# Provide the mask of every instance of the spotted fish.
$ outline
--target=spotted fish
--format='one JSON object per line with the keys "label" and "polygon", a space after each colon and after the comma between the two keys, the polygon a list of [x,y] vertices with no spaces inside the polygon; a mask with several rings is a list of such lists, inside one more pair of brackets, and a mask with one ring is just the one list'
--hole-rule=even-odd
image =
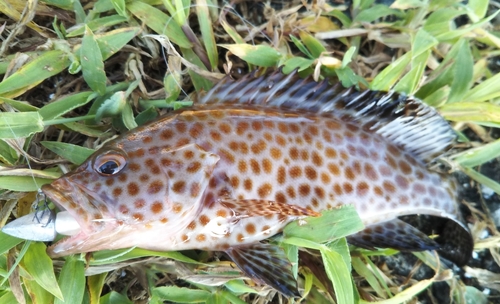
{"label": "spotted fish", "polygon": [[[428,169],[427,164],[452,145],[455,135],[449,125],[432,109],[416,99],[392,93],[346,89],[341,86],[300,78],[296,72],[286,75],[279,71],[261,76],[250,74],[239,80],[224,79],[189,108],[176,111],[135,129],[105,144],[75,170],[42,187],[43,191],[61,210],[65,210],[76,219],[81,229],[78,234],[61,240],[49,247],[48,252],[54,257],[106,249],[117,249],[135,246],[152,250],[166,251],[196,249],[226,252],[242,271],[257,282],[268,284],[287,296],[299,296],[289,261],[279,247],[262,241],[281,232],[287,223],[310,216],[320,216],[322,211],[348,204],[354,205],[366,227],[363,231],[349,237],[351,243],[365,248],[388,247],[404,250],[441,250],[442,255],[461,265],[466,263],[472,252],[472,239],[458,212],[457,187],[452,178]],[[440,217],[448,221],[437,231],[431,231],[439,236],[433,239],[405,221],[406,217],[419,214]]]}

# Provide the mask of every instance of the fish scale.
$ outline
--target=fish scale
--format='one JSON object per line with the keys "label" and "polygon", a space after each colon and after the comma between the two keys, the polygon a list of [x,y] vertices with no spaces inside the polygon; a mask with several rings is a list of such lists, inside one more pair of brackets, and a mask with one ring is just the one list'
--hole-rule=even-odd
{"label": "fish scale", "polygon": [[[454,137],[453,132],[435,111],[416,100],[396,95],[369,91],[361,92],[299,78],[295,73],[286,76],[280,72],[260,77],[250,75],[239,81],[225,79],[190,108],[177,111],[136,129],[106,144],[78,168],[41,189],[60,207],[73,215],[83,229],[79,234],[59,241],[48,249],[50,256],[60,256],[75,253],[135,246],[153,250],[173,250],[200,249],[225,251],[245,273],[259,282],[267,283],[289,296],[297,295],[296,287],[286,259],[280,251],[259,242],[281,231],[288,222],[309,216],[320,216],[322,211],[348,204],[354,205],[366,227],[364,231],[349,237],[350,242],[366,248],[389,247],[405,250],[439,249],[439,245],[414,227],[397,218],[401,216],[425,214],[449,219],[460,240],[454,242],[455,250],[448,257],[461,264],[471,255],[472,239],[458,212],[455,181],[450,178],[427,168],[428,161],[447,148]],[[266,261],[264,251],[273,252],[273,259]],[[415,128],[422,125],[423,131],[417,132]]]}

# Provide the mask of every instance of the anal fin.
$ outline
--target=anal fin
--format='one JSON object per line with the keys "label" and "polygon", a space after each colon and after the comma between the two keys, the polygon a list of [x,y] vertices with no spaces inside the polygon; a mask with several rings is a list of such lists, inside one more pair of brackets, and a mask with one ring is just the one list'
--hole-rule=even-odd
{"label": "anal fin", "polygon": [[320,216],[321,214],[312,210],[304,208],[294,205],[267,200],[257,199],[221,199],[220,202],[223,206],[232,210],[236,216],[246,216],[250,217],[257,216],[265,216],[279,214],[289,216]]}
{"label": "anal fin", "polygon": [[257,282],[269,285],[288,297],[300,297],[297,287],[297,283],[292,273],[292,266],[282,249],[275,245],[260,243],[253,243],[255,244],[243,245],[229,248],[226,252],[241,270],[248,276]]}
{"label": "anal fin", "polygon": [[434,241],[421,231],[407,223],[398,219],[392,220],[372,225],[369,226],[362,231],[348,237],[348,241],[352,244],[366,249],[383,248],[391,248],[403,251],[415,251],[436,250],[440,248],[439,244]]}

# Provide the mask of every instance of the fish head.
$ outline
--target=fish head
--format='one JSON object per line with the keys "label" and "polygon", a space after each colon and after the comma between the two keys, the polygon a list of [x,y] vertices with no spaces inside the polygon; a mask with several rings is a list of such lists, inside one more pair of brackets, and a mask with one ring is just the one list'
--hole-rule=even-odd
{"label": "fish head", "polygon": [[[104,147],[89,157],[82,165],[49,184],[43,186],[42,190],[61,211],[66,210],[78,223],[81,229],[78,234],[65,238],[49,247],[48,252],[51,256],[62,256],[77,253],[90,252],[105,249],[117,249],[137,246],[142,247],[158,241],[158,235],[165,236],[166,231],[173,237],[188,225],[194,218],[202,206],[204,195],[211,173],[219,159],[217,155],[208,153],[196,145],[191,144],[178,147],[159,147],[147,149],[139,148],[128,152],[118,147]],[[163,250],[169,250],[169,243],[165,242]]]}

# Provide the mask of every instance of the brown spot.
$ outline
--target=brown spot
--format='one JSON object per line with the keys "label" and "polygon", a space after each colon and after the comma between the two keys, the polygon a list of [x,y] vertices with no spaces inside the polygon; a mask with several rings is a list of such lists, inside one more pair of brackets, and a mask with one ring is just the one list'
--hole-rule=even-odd
{"label": "brown spot", "polygon": [[347,149],[350,155],[355,155],[356,153],[356,149],[353,145],[349,144],[348,146],[347,144]]}
{"label": "brown spot", "polygon": [[297,166],[294,166],[289,169],[289,174],[291,177],[292,178],[298,178],[302,176],[302,171],[301,167]]}
{"label": "brown spot", "polygon": [[250,165],[252,172],[256,175],[260,174],[260,166],[256,159],[251,159],[250,161]]}
{"label": "brown spot", "polygon": [[237,188],[239,187],[239,183],[240,181],[238,176],[235,175],[231,177],[231,184],[233,188]]}
{"label": "brown spot", "polygon": [[187,229],[192,230],[194,230],[196,227],[196,223],[195,221],[191,221],[189,225],[188,224]]}
{"label": "brown spot", "polygon": [[390,167],[382,164],[382,165],[379,166],[379,171],[382,176],[391,176],[393,171],[392,171]]}
{"label": "brown spot", "polygon": [[194,152],[189,150],[187,151],[185,151],[184,154],[184,158],[189,160],[190,158],[191,160],[194,156]]}
{"label": "brown spot", "polygon": [[329,175],[327,173],[323,172],[321,174],[321,181],[325,184],[329,184],[331,180]]}
{"label": "brown spot", "polygon": [[296,193],[294,188],[292,186],[288,186],[290,187],[287,187],[287,193],[289,197],[293,199],[294,198],[296,197]]}
{"label": "brown spot", "polygon": [[346,194],[350,194],[353,190],[353,187],[351,183],[344,183],[343,185],[343,189]]}
{"label": "brown spot", "polygon": [[435,187],[431,186],[427,188],[429,189],[428,190],[431,197],[435,197],[437,193],[437,189]]}
{"label": "brown spot", "polygon": [[426,197],[425,199],[424,197],[423,204],[427,206],[431,206],[432,204],[432,200],[430,198]]}
{"label": "brown spot", "polygon": [[320,133],[319,132],[318,128],[314,125],[310,125],[307,129],[308,132],[314,136],[316,136]]}
{"label": "brown spot", "polygon": [[129,162],[128,167],[131,171],[135,172],[139,171],[141,167],[140,166],[139,164],[135,163],[130,163]]}
{"label": "brown spot", "polygon": [[222,123],[219,125],[219,129],[222,133],[227,134],[231,133],[231,129],[232,130],[230,125],[226,123]]}
{"label": "brown spot", "polygon": [[251,125],[252,125],[253,130],[258,131],[262,130],[263,127],[261,122],[259,121],[253,121]]}
{"label": "brown spot", "polygon": [[286,203],[286,198],[284,193],[282,192],[277,192],[275,196],[275,200],[277,203],[284,204]]}
{"label": "brown spot", "polygon": [[219,153],[221,157],[222,158],[227,161],[231,163],[233,163],[235,162],[235,158],[233,154],[228,150],[224,149],[219,149]]}
{"label": "brown spot", "polygon": [[401,151],[396,146],[392,145],[388,145],[387,150],[388,148],[388,150],[393,156],[397,158],[401,155]]}
{"label": "brown spot", "polygon": [[235,141],[232,141],[229,143],[229,147],[233,152],[237,152],[239,148],[239,144]]}
{"label": "brown spot", "polygon": [[349,158],[348,152],[347,154],[345,151],[341,151],[340,154],[341,159],[346,160],[350,159]]}
{"label": "brown spot", "polygon": [[327,148],[326,147],[325,152],[326,157],[331,158],[335,158],[337,157],[337,153],[336,150],[335,150],[331,148]]}
{"label": "brown spot", "polygon": [[413,183],[413,191],[421,195],[423,195],[427,194],[427,192],[425,186],[419,183],[415,183],[414,185]]}
{"label": "brown spot", "polygon": [[262,122],[264,126],[268,129],[273,129],[275,125],[273,121],[267,120],[266,120]]}
{"label": "brown spot", "polygon": [[110,178],[106,180],[105,184],[108,186],[112,186],[114,183],[114,179]]}
{"label": "brown spot", "polygon": [[185,181],[178,181],[173,184],[172,189],[175,193],[181,193],[185,191],[185,185],[186,185]]}
{"label": "brown spot", "polygon": [[283,136],[278,134],[278,135],[275,136],[275,140],[278,145],[283,147],[284,146],[286,145],[286,141],[284,137]]}
{"label": "brown spot", "polygon": [[289,125],[291,132],[295,133],[299,133],[300,132],[300,128],[298,124],[294,123],[293,123],[289,124]]}
{"label": "brown spot", "polygon": [[154,175],[159,175],[161,171],[159,167],[155,165],[150,168],[150,173]]}
{"label": "brown spot", "polygon": [[266,141],[260,140],[256,143],[251,145],[251,151],[255,154],[259,154],[264,151],[267,147]]}
{"label": "brown spot", "polygon": [[114,189],[113,190],[113,196],[117,197],[121,195],[122,193],[122,188],[116,188]]}
{"label": "brown spot", "polygon": [[181,238],[183,242],[187,242],[189,239],[189,237],[185,234],[184,233],[181,237]]}
{"label": "brown spot", "polygon": [[152,142],[152,140],[153,140],[151,136],[146,136],[144,137],[143,137],[142,141],[144,144],[148,144]]}
{"label": "brown spot", "polygon": [[245,160],[240,160],[238,164],[238,171],[241,173],[246,173],[247,169],[247,164]]}
{"label": "brown spot", "polygon": [[332,120],[329,120],[325,122],[326,127],[331,130],[340,130],[342,127],[339,123]]}
{"label": "brown spot", "polygon": [[269,195],[270,195],[272,190],[272,186],[270,183],[266,183],[262,185],[257,189],[257,192],[260,198],[264,198]]}
{"label": "brown spot", "polygon": [[270,231],[267,231],[271,228],[270,227],[269,225],[264,225],[266,226],[263,226],[261,230],[262,230],[262,232],[266,233],[270,233]]}
{"label": "brown spot", "polygon": [[322,134],[323,138],[326,143],[331,143],[332,141],[332,136],[330,132],[326,130],[323,130]]}
{"label": "brown spot", "polygon": [[328,169],[333,175],[338,176],[340,175],[340,171],[339,167],[335,164],[333,163],[329,163],[328,165]]}
{"label": "brown spot", "polygon": [[122,204],[120,206],[119,204],[118,211],[121,213],[125,215],[129,213],[129,211],[128,207]]}
{"label": "brown spot", "polygon": [[385,158],[386,161],[392,169],[396,169],[396,170],[398,169],[397,164],[393,157],[392,157],[388,155],[386,155]]}
{"label": "brown spot", "polygon": [[239,233],[237,236],[237,241],[239,242],[243,242],[245,238],[243,235],[244,234]]}
{"label": "brown spot", "polygon": [[281,165],[278,169],[277,178],[278,183],[282,185],[283,184],[285,183],[286,179],[286,171],[284,167],[282,166]]}
{"label": "brown spot", "polygon": [[164,217],[160,219],[160,222],[164,224],[168,222],[168,219]]}
{"label": "brown spot", "polygon": [[325,196],[325,192],[323,188],[321,187],[315,187],[314,190],[317,197],[321,199],[324,199]]}
{"label": "brown spot", "polygon": [[253,186],[252,180],[250,179],[245,179],[243,184],[245,189],[245,190],[250,191],[252,190]]}
{"label": "brown spot", "polygon": [[160,192],[164,186],[163,182],[159,180],[155,180],[157,181],[153,181],[149,186],[147,191],[148,193],[149,194],[154,194]]}
{"label": "brown spot", "polygon": [[246,232],[251,235],[255,234],[256,230],[255,225],[251,223],[250,223],[245,226],[245,228]]}
{"label": "brown spot", "polygon": [[223,209],[219,209],[218,211],[217,209],[216,216],[220,217],[225,218],[227,217],[227,213],[226,210]]}
{"label": "brown spot", "polygon": [[312,137],[309,133],[305,133],[304,135],[303,133],[303,137],[306,143],[308,144],[312,144]]}
{"label": "brown spot", "polygon": [[265,140],[269,142],[270,141],[272,141],[273,136],[270,134],[272,133],[266,132],[263,134],[263,136],[265,139]]}
{"label": "brown spot", "polygon": [[271,148],[270,150],[270,154],[273,159],[278,160],[281,158],[282,154],[280,150],[276,148]]}
{"label": "brown spot", "polygon": [[146,154],[145,153],[144,149],[140,148],[138,149],[137,149],[135,153],[136,157],[142,157]]}
{"label": "brown spot", "polygon": [[369,191],[369,185],[365,182],[359,182],[356,187],[356,192],[358,196],[365,196]]}
{"label": "brown spot", "polygon": [[127,191],[129,195],[134,196],[138,194],[139,192],[139,186],[134,182],[132,182],[127,185]]}
{"label": "brown spot", "polygon": [[195,182],[193,182],[190,187],[190,195],[193,199],[194,198],[198,197],[199,193],[200,193],[201,187],[199,183]]}
{"label": "brown spot", "polygon": [[154,214],[158,214],[162,212],[163,210],[163,204],[159,201],[155,201],[151,206],[151,210]]}
{"label": "brown spot", "polygon": [[292,160],[297,160],[299,157],[299,152],[297,148],[293,147],[289,149],[289,155]]}
{"label": "brown spot", "polygon": [[166,129],[161,132],[160,137],[163,140],[168,140],[172,138],[174,134],[174,132],[170,129]]}
{"label": "brown spot", "polygon": [[188,173],[194,173],[198,172],[201,168],[201,163],[197,161],[190,163],[188,167],[186,169]]}
{"label": "brown spot", "polygon": [[202,124],[197,122],[198,123],[193,124],[189,131],[190,136],[194,138],[199,138],[203,130],[203,126]]}
{"label": "brown spot", "polygon": [[309,185],[307,184],[302,184],[298,187],[298,191],[300,195],[304,197],[304,196],[308,196],[309,195],[311,190]]}
{"label": "brown spot", "polygon": [[408,163],[413,166],[417,166],[418,164],[416,160],[411,155],[407,154],[405,154],[404,157]]}
{"label": "brown spot", "polygon": [[207,239],[206,238],[205,234],[198,234],[196,238],[197,241],[199,242],[203,242]]}
{"label": "brown spot", "polygon": [[136,201],[135,200],[134,205],[136,209],[140,209],[144,207],[146,203],[144,199],[140,199]]}
{"label": "brown spot", "polygon": [[308,151],[304,149],[303,151],[302,149],[301,156],[302,160],[307,161],[309,159],[309,155]]}
{"label": "brown spot", "polygon": [[180,139],[176,142],[177,147],[178,146],[184,146],[190,143],[191,140],[189,138],[185,137]]}
{"label": "brown spot", "polygon": [[371,164],[367,163],[365,163],[364,168],[364,173],[367,178],[371,181],[375,181],[378,180],[378,175]]}
{"label": "brown spot", "polygon": [[240,152],[243,154],[248,154],[249,150],[248,146],[245,142],[241,142],[240,145]]}
{"label": "brown spot", "polygon": [[177,203],[175,203],[172,207],[173,212],[176,213],[180,213],[182,211],[183,207],[181,204]]}
{"label": "brown spot", "polygon": [[412,173],[412,169],[410,165],[406,162],[401,160],[398,164],[400,169],[403,173],[408,175]]}
{"label": "brown spot", "polygon": [[212,140],[217,142],[221,141],[222,137],[220,133],[214,130],[211,130],[210,132],[210,136]]}
{"label": "brown spot", "polygon": [[313,151],[311,156],[312,158],[313,164],[319,167],[323,165],[323,158],[315,151]]}
{"label": "brown spot", "polygon": [[135,213],[131,216],[135,219],[133,220],[139,221],[143,221],[144,219],[144,215],[140,213]]}
{"label": "brown spot", "polygon": [[409,183],[407,178],[403,177],[403,176],[398,174],[395,178],[397,186],[402,189],[405,190],[409,188]]}
{"label": "brown spot", "polygon": [[149,176],[146,174],[142,174],[139,176],[139,180],[144,183],[145,181],[146,183],[149,179]]}
{"label": "brown spot", "polygon": [[383,191],[381,187],[377,186],[375,188],[374,186],[374,191],[376,195],[382,197],[383,195]]}
{"label": "brown spot", "polygon": [[396,187],[395,186],[392,182],[388,181],[384,181],[383,183],[383,187],[385,191],[392,193],[394,193],[396,191]]}
{"label": "brown spot", "polygon": [[186,132],[187,128],[186,124],[181,122],[176,124],[175,125],[177,132],[182,133]]}
{"label": "brown spot", "polygon": [[288,126],[287,124],[283,122],[279,122],[278,125],[278,127],[279,131],[286,134],[289,131]]}
{"label": "brown spot", "polygon": [[262,168],[264,172],[269,174],[270,173],[272,172],[272,162],[268,159],[266,158],[262,160]]}
{"label": "brown spot", "polygon": [[317,174],[316,170],[312,167],[310,166],[306,166],[304,171],[307,178],[312,181],[316,179],[317,178]]}
{"label": "brown spot", "polygon": [[249,127],[249,123],[244,121],[237,123],[236,133],[241,136],[242,135],[247,131]]}
{"label": "brown spot", "polygon": [[353,180],[355,177],[355,175],[352,169],[350,168],[352,167],[347,167],[345,170],[345,177],[350,180]]}
{"label": "brown spot", "polygon": [[[319,205],[319,203],[317,199],[315,198],[314,197],[311,201],[312,206],[314,207],[318,207]],[[313,208],[308,208],[311,209]]]}
{"label": "brown spot", "polygon": [[201,215],[199,219],[200,222],[202,226],[206,226],[210,221],[210,218],[209,217],[205,215]]}

